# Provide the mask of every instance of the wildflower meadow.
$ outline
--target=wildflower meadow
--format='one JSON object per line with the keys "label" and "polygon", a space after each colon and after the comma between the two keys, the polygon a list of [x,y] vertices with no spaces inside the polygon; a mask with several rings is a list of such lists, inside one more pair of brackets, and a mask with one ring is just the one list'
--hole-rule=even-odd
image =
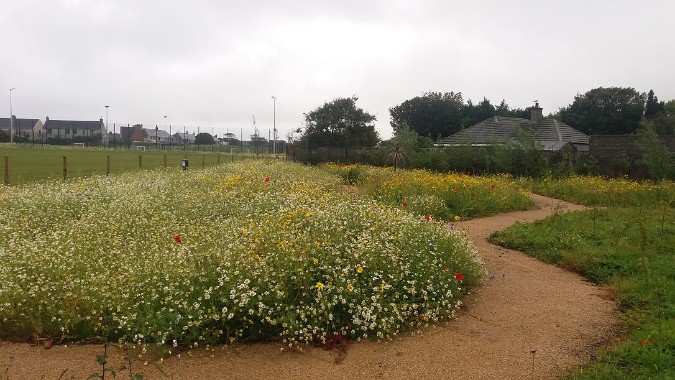
{"label": "wildflower meadow", "polygon": [[192,171],[157,169],[111,176],[62,181],[52,181],[0,188],[0,337],[52,337],[57,341],[99,336],[133,342],[183,346],[248,341],[281,340],[290,345],[327,342],[336,339],[390,338],[401,332],[434,321],[451,318],[459,306],[462,295],[484,277],[484,268],[472,244],[461,234],[429,218],[361,196],[345,188],[340,177],[318,169],[290,163],[247,161]]}
{"label": "wildflower meadow", "polygon": [[393,206],[405,204],[408,210],[419,215],[427,215],[443,220],[490,215],[505,211],[524,210],[533,207],[529,194],[508,175],[494,176],[476,176],[454,173],[446,173],[442,174],[420,169],[395,171],[391,169],[365,165],[325,164],[324,169],[338,175],[346,182],[357,186],[361,194]]}

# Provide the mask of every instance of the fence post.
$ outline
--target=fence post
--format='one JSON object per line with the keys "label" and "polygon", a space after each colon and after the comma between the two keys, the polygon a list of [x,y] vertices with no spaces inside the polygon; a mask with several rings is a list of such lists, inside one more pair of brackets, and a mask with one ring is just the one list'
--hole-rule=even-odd
{"label": "fence post", "polygon": [[142,155],[139,155],[139,169],[140,169],[144,168],[142,166]]}
{"label": "fence post", "polygon": [[110,170],[110,155],[107,155],[106,158],[106,176],[109,176]]}
{"label": "fence post", "polygon": [[67,178],[67,156],[63,156],[63,179],[66,180]]}
{"label": "fence post", "polygon": [[164,169],[168,168],[167,167],[167,156],[165,153],[163,157],[163,161]]}
{"label": "fence post", "polygon": [[4,179],[3,181],[4,185],[9,185],[9,173],[8,156],[5,156],[4,159]]}
{"label": "fence post", "polygon": [[205,155],[203,155],[202,158],[202,168],[206,167],[205,166]]}
{"label": "fence post", "polygon": [[220,152],[217,156],[217,163],[220,164]]}

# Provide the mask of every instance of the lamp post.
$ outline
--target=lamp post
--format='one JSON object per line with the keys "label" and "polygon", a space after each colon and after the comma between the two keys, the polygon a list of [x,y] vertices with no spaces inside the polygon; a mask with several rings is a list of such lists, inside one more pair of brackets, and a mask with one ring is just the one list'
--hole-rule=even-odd
{"label": "lamp post", "polygon": [[155,143],[155,149],[158,150],[158,126],[156,126]]}
{"label": "lamp post", "polygon": [[12,91],[16,88],[10,88],[9,91],[10,112],[10,143],[13,143],[14,121],[13,117],[12,104]]}
{"label": "lamp post", "polygon": [[273,122],[273,139],[274,137],[273,146],[273,154],[277,155],[276,154],[276,142],[277,138],[276,119],[276,101],[277,97],[272,95],[274,111],[273,116],[274,117]]}
{"label": "lamp post", "polygon": [[[167,115],[164,115],[164,131],[166,130],[167,124]],[[170,148],[168,149],[171,149],[171,142],[172,138],[171,133],[170,131],[169,142]]]}
{"label": "lamp post", "polygon": [[[110,106],[108,105],[107,105],[103,107],[107,108],[106,109],[106,115],[105,126],[105,130],[106,136],[108,133],[108,111]],[[109,147],[109,140],[108,138],[108,149]],[[114,139],[114,134],[113,137]]]}

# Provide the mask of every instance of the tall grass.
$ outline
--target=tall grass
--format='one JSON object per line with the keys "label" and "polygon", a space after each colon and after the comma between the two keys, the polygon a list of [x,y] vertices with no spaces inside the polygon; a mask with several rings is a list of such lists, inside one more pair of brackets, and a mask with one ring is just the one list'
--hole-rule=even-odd
{"label": "tall grass", "polygon": [[571,379],[671,379],[675,377],[675,274],[675,213],[672,205],[673,183],[633,183],[625,180],[605,181],[595,178],[578,178],[535,184],[532,188],[546,189],[545,193],[588,204],[634,206],[638,207],[605,207],[551,217],[543,221],[525,225],[517,224],[492,236],[493,242],[521,251],[580,273],[595,283],[608,286],[615,292],[622,318],[627,322],[627,337],[607,348],[598,360],[570,375]]}

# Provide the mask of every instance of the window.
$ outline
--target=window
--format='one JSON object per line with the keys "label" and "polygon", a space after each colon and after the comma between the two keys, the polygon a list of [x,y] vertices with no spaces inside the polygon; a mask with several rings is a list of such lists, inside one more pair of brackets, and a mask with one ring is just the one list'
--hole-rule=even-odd
{"label": "window", "polygon": [[66,135],[70,134],[70,129],[65,129],[65,133]]}

